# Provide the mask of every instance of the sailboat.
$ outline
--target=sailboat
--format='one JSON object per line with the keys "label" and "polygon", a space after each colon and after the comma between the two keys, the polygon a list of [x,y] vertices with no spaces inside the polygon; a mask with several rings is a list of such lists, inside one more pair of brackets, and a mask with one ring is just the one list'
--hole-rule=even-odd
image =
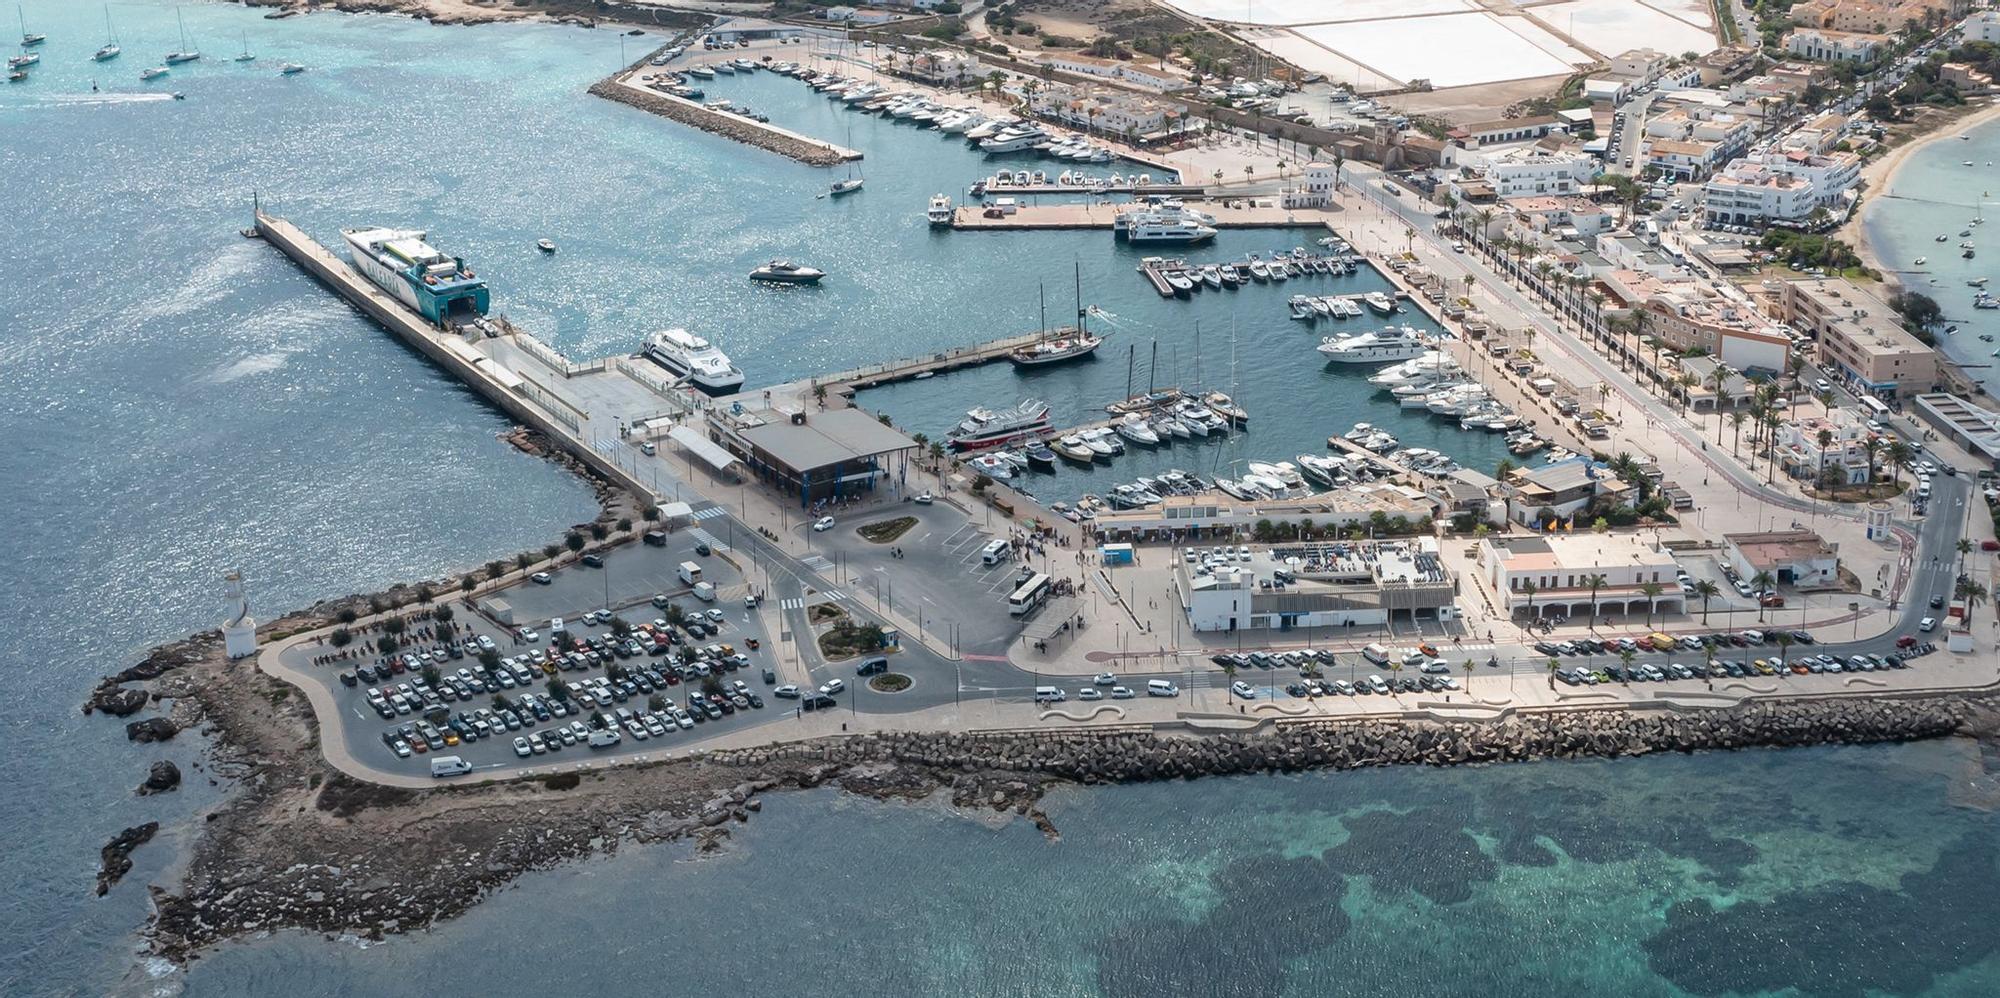
{"label": "sailboat", "polygon": [[112,26],[107,3],[105,10],[105,15],[107,30],[107,42],[92,55],[93,60],[99,62],[106,61],[116,58],[122,51],[117,42],[115,32]]}
{"label": "sailboat", "polygon": [[244,44],[242,52],[233,61],[240,63],[255,61],[256,56],[249,51],[247,45],[247,32],[242,35]]}
{"label": "sailboat", "polygon": [[46,41],[46,34],[28,32],[25,25],[25,17],[23,8],[17,4],[17,16],[19,17],[22,31],[21,46],[30,47],[39,45]]}
{"label": "sailboat", "polygon": [[179,26],[181,45],[180,50],[168,53],[163,59],[168,66],[199,60],[201,56],[199,51],[189,46],[186,38],[184,22],[181,13],[177,8],[176,15]]}
{"label": "sailboat", "polygon": [[1009,358],[1017,367],[1036,367],[1085,358],[1093,355],[1102,342],[1102,338],[1088,333],[1085,323],[1089,310],[1081,306],[1080,287],[1080,263],[1077,267],[1077,322],[1074,329],[1051,330],[1046,326],[1044,297],[1040,337],[1034,342],[1016,349],[1009,353]]}
{"label": "sailboat", "polygon": [[[848,160],[848,175],[845,180],[835,180],[830,193],[837,198],[843,194],[853,194],[862,187],[862,179],[854,175],[854,160]],[[854,122],[848,122],[848,148],[854,148]]]}

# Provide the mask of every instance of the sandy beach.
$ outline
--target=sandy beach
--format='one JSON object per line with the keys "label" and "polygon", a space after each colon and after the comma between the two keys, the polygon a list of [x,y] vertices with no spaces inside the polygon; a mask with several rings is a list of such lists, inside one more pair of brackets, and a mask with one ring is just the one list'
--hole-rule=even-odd
{"label": "sandy beach", "polygon": [[1910,155],[1936,142],[1956,136],[2000,119],[2000,104],[1993,104],[1966,115],[1945,121],[1922,136],[1890,151],[1865,167],[1861,175],[1861,187],[1871,196],[1868,202],[1835,233],[1836,237],[1852,245],[1867,267],[1888,275],[1889,270],[1883,266],[1867,237],[1866,217],[1881,201],[1880,197],[1891,189],[1897,172]]}

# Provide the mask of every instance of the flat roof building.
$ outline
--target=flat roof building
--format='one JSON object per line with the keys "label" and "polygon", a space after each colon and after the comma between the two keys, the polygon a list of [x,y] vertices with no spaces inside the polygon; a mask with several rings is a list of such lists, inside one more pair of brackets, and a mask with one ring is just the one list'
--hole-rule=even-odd
{"label": "flat roof building", "polygon": [[1786,323],[1817,338],[1820,363],[1833,365],[1843,377],[1869,393],[1886,398],[1905,398],[1936,389],[1940,377],[1936,352],[1901,327],[1888,304],[1873,293],[1839,277],[1784,282],[1780,303]]}
{"label": "flat roof building", "polygon": [[1777,584],[1790,585],[1803,589],[1835,586],[1839,584],[1839,561],[1836,549],[1811,530],[1788,530],[1724,534],[1726,555],[1741,578],[1750,580],[1767,573]]}
{"label": "flat roof building", "polygon": [[1395,616],[1408,621],[1420,614],[1441,619],[1453,617],[1458,588],[1440,560],[1436,537],[1427,536],[1384,542],[1323,542],[1280,546],[1253,553],[1250,561],[1203,558],[1196,563],[1176,558],[1176,594],[1193,632],[1210,632],[1255,629],[1288,630],[1301,627],[1374,626],[1388,623]]}
{"label": "flat roof building", "polygon": [[2000,470],[2000,414],[1973,404],[1958,396],[1946,393],[1920,394],[1913,399],[1914,411],[1925,421],[1947,435],[1956,443],[1995,470]]}
{"label": "flat roof building", "polygon": [[742,461],[759,479],[795,495],[802,506],[838,501],[873,490],[891,472],[891,459],[907,460],[918,445],[909,437],[861,409],[846,408],[819,411],[729,408],[708,411],[709,438]]}
{"label": "flat roof building", "polygon": [[[1613,612],[1630,614],[1672,612],[1686,605],[1676,578],[1681,568],[1671,555],[1638,534],[1598,534],[1592,533],[1513,537],[1488,537],[1480,546],[1479,563],[1502,609],[1509,615],[1534,619],[1548,616],[1590,618]],[[1659,586],[1658,595],[1648,596],[1646,586]]]}

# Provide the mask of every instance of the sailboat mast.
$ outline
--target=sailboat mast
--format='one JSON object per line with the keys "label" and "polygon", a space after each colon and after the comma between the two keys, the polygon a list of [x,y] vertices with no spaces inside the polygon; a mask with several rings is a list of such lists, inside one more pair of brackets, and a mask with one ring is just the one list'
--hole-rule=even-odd
{"label": "sailboat mast", "polygon": [[1136,348],[1136,344],[1132,344],[1128,346],[1128,366],[1127,389],[1127,398],[1129,402],[1134,396],[1132,391],[1133,383],[1133,368]]}
{"label": "sailboat mast", "polygon": [[1149,396],[1157,390],[1156,378],[1158,342],[1156,337],[1152,343],[1152,353],[1149,363]]}
{"label": "sailboat mast", "polygon": [[1085,313],[1081,303],[1080,278],[1080,261],[1073,261],[1077,315],[1076,329],[1079,336],[1085,335],[1086,331],[1084,321]]}
{"label": "sailboat mast", "polygon": [[1201,383],[1200,368],[1199,319],[1194,322],[1194,382],[1195,390],[1198,391]]}
{"label": "sailboat mast", "polygon": [[1038,281],[1039,312],[1037,329],[1046,337],[1047,328],[1046,319],[1046,291],[1044,282]]}

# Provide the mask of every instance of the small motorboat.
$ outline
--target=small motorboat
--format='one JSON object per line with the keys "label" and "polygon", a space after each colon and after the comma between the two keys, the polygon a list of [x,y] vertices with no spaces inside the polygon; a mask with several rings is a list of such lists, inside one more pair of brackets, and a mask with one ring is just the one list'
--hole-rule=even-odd
{"label": "small motorboat", "polygon": [[769,283],[798,284],[816,284],[825,276],[825,272],[813,267],[799,265],[787,260],[780,259],[771,261],[753,271],[750,276],[750,280]]}
{"label": "small motorboat", "polygon": [[543,238],[536,241],[536,247],[543,253],[554,254],[557,250],[557,246],[551,239]]}
{"label": "small motorboat", "polygon": [[155,66],[143,70],[139,77],[142,82],[152,81],[165,76],[169,74],[169,69],[163,66]]}
{"label": "small motorboat", "polygon": [[1913,265],[1918,266],[1924,266],[1927,262],[1927,258],[1920,256],[1915,259]]}
{"label": "small motorboat", "polygon": [[302,64],[288,62],[283,65],[280,70],[280,76],[296,75],[305,71],[307,67]]}

